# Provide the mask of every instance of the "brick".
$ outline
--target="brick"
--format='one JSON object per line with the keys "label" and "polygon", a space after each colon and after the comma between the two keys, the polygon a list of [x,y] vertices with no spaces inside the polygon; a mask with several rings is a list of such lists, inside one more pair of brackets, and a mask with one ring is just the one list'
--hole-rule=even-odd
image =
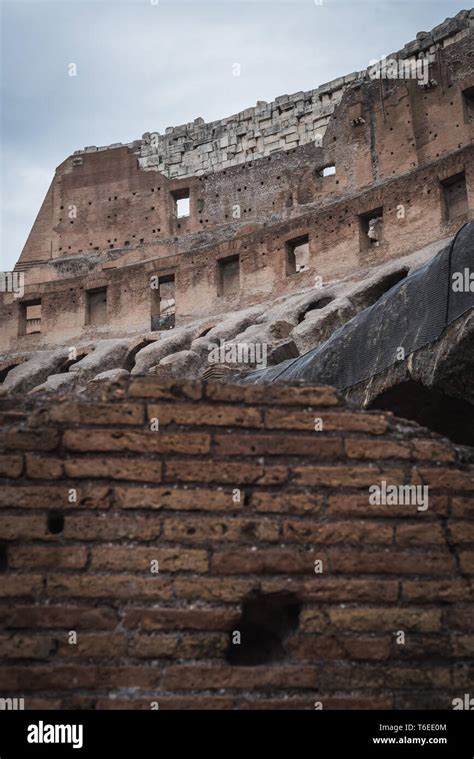
{"label": "brick", "polygon": [[453,517],[463,518],[464,517],[474,517],[474,497],[469,496],[467,497],[456,497],[452,499],[452,508],[451,513]]}
{"label": "brick", "polygon": [[331,602],[350,602],[354,603],[359,601],[389,603],[397,600],[399,591],[399,582],[392,580],[380,580],[326,579],[324,574],[314,574],[312,579],[287,578],[282,580],[262,578],[261,585],[262,591],[270,593],[281,592],[292,592],[306,602],[326,601]]}
{"label": "brick", "polygon": [[229,644],[228,635],[221,633],[198,633],[200,634],[168,635],[136,635],[130,640],[128,651],[129,655],[135,658],[147,658],[200,659],[222,658]]}
{"label": "brick", "polygon": [[209,690],[225,688],[268,689],[282,688],[286,690],[290,688],[314,688],[317,678],[316,669],[306,666],[281,666],[275,667],[255,666],[251,667],[188,665],[172,665],[166,668],[163,678],[162,687],[166,690],[181,690],[196,689]]}
{"label": "brick", "polygon": [[170,487],[152,488],[116,487],[115,491],[117,502],[120,507],[126,509],[141,509],[191,511],[237,511],[243,508],[243,499],[239,502],[234,502],[232,495],[232,490],[225,491],[221,488],[212,489],[196,488],[181,489]]}
{"label": "brick", "polygon": [[[418,512],[414,506],[410,505],[376,505],[370,504],[368,494],[359,494],[355,495],[342,493],[337,495],[330,495],[328,499],[328,515],[367,516],[397,517],[408,516],[412,517],[418,514],[422,514],[427,512]],[[448,498],[444,496],[433,496],[429,493],[429,502],[428,513],[446,516],[448,513]]]}
{"label": "brick", "polygon": [[184,403],[176,404],[169,404],[161,403],[148,405],[147,409],[148,419],[158,418],[160,426],[172,424],[203,427],[212,426],[224,426],[258,428],[262,427],[262,414],[257,408],[245,408],[214,404],[210,405],[202,404],[197,405]]}
{"label": "brick", "polygon": [[116,627],[118,620],[117,614],[112,608],[94,608],[82,606],[61,605],[57,606],[52,605],[30,606],[16,604],[14,607],[2,606],[2,617],[0,625],[8,629],[33,629],[40,628],[51,629],[58,628],[66,630],[77,629],[104,629],[109,630]]}
{"label": "brick", "polygon": [[463,522],[448,522],[450,536],[452,541],[457,544],[465,544],[474,543],[474,522],[461,521]]}
{"label": "brick", "polygon": [[[298,466],[293,468],[294,480],[296,484],[331,487],[367,488],[384,480],[389,484],[402,484],[406,481],[403,469],[388,469],[381,471],[377,466],[328,466],[324,467]],[[369,498],[367,493],[367,503]]]}
{"label": "brick", "polygon": [[235,455],[250,456],[270,455],[277,456],[310,456],[319,459],[331,459],[343,457],[344,450],[342,438],[317,437],[316,433],[311,436],[297,436],[255,435],[251,434],[239,435],[232,433],[228,435],[214,435],[215,453],[220,456],[231,456]]}
{"label": "brick", "polygon": [[16,569],[35,568],[42,569],[79,569],[85,567],[87,560],[87,551],[86,547],[72,546],[22,546],[14,545],[9,548],[8,555],[8,562],[10,567]]}
{"label": "brick", "polygon": [[[145,420],[145,410],[143,405],[138,403],[129,403],[123,402],[119,404],[106,403],[80,402],[69,401],[53,405],[48,408],[47,415],[48,420],[54,423],[74,423],[86,425],[142,425]],[[88,433],[81,431],[82,437],[87,437]]]}
{"label": "brick", "polygon": [[346,455],[350,458],[374,461],[378,459],[407,459],[411,458],[411,452],[409,442],[398,442],[391,440],[373,440],[365,438],[361,439],[350,438],[346,438],[344,443]]}
{"label": "brick", "polygon": [[50,637],[43,636],[25,635],[16,633],[8,635],[0,635],[0,658],[11,659],[46,659],[55,651],[55,641]]}
{"label": "brick", "polygon": [[42,592],[43,582],[41,575],[8,575],[3,577],[0,586],[0,597],[4,598],[13,597],[24,597],[35,596]]}
{"label": "brick", "polygon": [[177,517],[164,520],[163,531],[165,540],[191,542],[195,543],[215,541],[249,542],[278,541],[280,528],[278,523],[265,519],[222,518],[218,519],[205,517],[194,518],[188,517]]}
{"label": "brick", "polygon": [[157,400],[168,400],[181,399],[200,400],[202,396],[202,386],[200,382],[196,382],[170,379],[163,379],[150,376],[148,377],[132,377],[128,389],[128,393],[129,397],[138,398],[151,398]]}
{"label": "brick", "polygon": [[66,459],[63,464],[67,476],[73,478],[97,478],[117,480],[128,480],[150,482],[161,482],[162,463],[153,459],[138,458],[134,459],[105,457],[93,458],[88,456],[75,459]]}
{"label": "brick", "polygon": [[0,534],[4,540],[31,539],[29,538],[48,539],[58,539],[58,535],[52,535],[47,532],[47,528],[46,517],[32,516],[34,517],[14,515],[15,516],[0,516]]}
{"label": "brick", "polygon": [[336,390],[330,386],[312,387],[303,386],[299,387],[294,385],[290,387],[274,385],[236,385],[215,383],[207,385],[205,390],[206,398],[215,401],[223,401],[244,403],[294,405],[329,406],[339,405],[340,400]]}
{"label": "brick", "polygon": [[184,550],[180,548],[165,548],[157,546],[152,548],[136,547],[106,546],[108,547],[93,547],[92,552],[91,569],[138,571],[145,573],[151,573],[151,561],[159,561],[159,573],[184,571],[201,572],[207,572],[209,567],[207,552],[203,550]]}
{"label": "brick", "polygon": [[412,524],[398,525],[396,528],[396,541],[399,545],[410,546],[436,544],[443,544],[446,542],[441,525],[432,523],[426,523],[422,524]]}
{"label": "brick", "polygon": [[180,630],[192,630],[229,631],[239,618],[239,612],[224,608],[162,608],[158,609],[140,608],[128,608],[125,612],[123,623],[124,627],[142,631],[163,630],[169,631]]}
{"label": "brick", "polygon": [[301,493],[287,493],[282,494],[278,493],[257,491],[252,493],[250,503],[252,510],[259,512],[283,513],[310,514],[315,516],[321,513],[324,507],[324,498],[319,495],[315,495],[309,492]]}
{"label": "brick", "polygon": [[332,626],[336,629],[340,629],[353,631],[372,632],[384,631],[391,632],[395,630],[433,632],[441,629],[441,611],[437,610],[392,608],[364,608],[331,609],[327,612]]}
{"label": "brick", "polygon": [[354,660],[387,660],[390,652],[390,640],[381,638],[361,638],[355,639],[340,637],[331,637],[304,635],[299,635],[290,639],[287,645],[287,649],[293,658],[311,661],[334,659],[341,660],[345,659]]}
{"label": "brick", "polygon": [[470,575],[474,574],[474,551],[470,552],[462,552],[460,555],[460,564],[462,572]]}
{"label": "brick", "polygon": [[252,551],[240,549],[234,551],[216,552],[212,555],[211,566],[211,571],[215,574],[277,573],[314,573],[314,554],[280,548],[275,550],[260,550]]}
{"label": "brick", "polygon": [[259,584],[258,580],[254,578],[245,580],[230,578],[204,578],[191,578],[187,579],[181,578],[174,580],[174,587],[176,597],[189,600],[195,600],[212,602],[216,601],[229,603],[238,602],[251,591],[257,588]]}
{"label": "brick", "polygon": [[149,578],[145,578],[129,575],[89,575],[85,576],[63,575],[52,575],[48,578],[47,587],[49,595],[55,598],[92,598],[129,599],[146,598],[160,600],[168,600],[171,596],[171,585],[169,580],[165,580],[158,575]]}
{"label": "brick", "polygon": [[57,655],[64,658],[75,657],[93,657],[106,658],[124,656],[127,654],[127,639],[125,635],[104,633],[100,634],[82,633],[82,632],[77,635],[77,643],[73,644],[69,643],[67,634],[64,635],[64,639],[59,642]]}
{"label": "brick", "polygon": [[365,432],[370,434],[379,435],[385,433],[388,427],[387,418],[383,415],[378,415],[365,412],[354,413],[346,412],[327,412],[315,413],[314,410],[268,409],[265,413],[265,428],[270,429],[285,429],[314,431],[315,417],[322,418],[324,432]]}
{"label": "brick", "polygon": [[474,655],[474,635],[469,635],[465,636],[452,636],[452,647],[453,655],[457,657],[468,658],[472,658]]}
{"label": "brick", "polygon": [[161,524],[158,519],[151,517],[124,516],[115,513],[109,514],[94,514],[86,516],[66,516],[64,527],[64,537],[68,539],[89,540],[110,540],[124,538],[147,541],[158,537],[161,532]]}
{"label": "brick", "polygon": [[173,453],[188,454],[204,454],[210,452],[210,435],[201,433],[187,432],[166,433],[158,431],[154,432],[150,431],[138,432],[128,430],[106,429],[89,430],[89,434],[84,435],[84,430],[68,430],[64,433],[63,444],[69,450],[80,452],[107,451],[114,452],[123,452],[127,451],[136,453],[145,452],[149,454]]}
{"label": "brick", "polygon": [[109,487],[85,484],[74,485],[76,492],[76,501],[69,501],[69,488],[71,487],[67,482],[62,485],[47,486],[41,485],[19,486],[1,486],[0,491],[0,506],[11,508],[42,508],[46,509],[59,508],[82,508],[93,509],[97,508],[106,509],[110,504],[111,491]]}
{"label": "brick", "polygon": [[64,463],[61,459],[43,456],[39,456],[32,454],[26,454],[26,473],[29,478],[34,479],[59,479],[63,476],[64,470]]}
{"label": "brick", "polygon": [[445,619],[445,623],[448,629],[457,630],[471,633],[474,628],[474,605],[470,606],[464,606],[461,608],[447,608],[444,613]]}
{"label": "brick", "polygon": [[166,464],[166,472],[165,479],[170,482],[179,481],[202,482],[207,483],[214,482],[226,484],[253,484],[270,485],[284,483],[288,478],[288,471],[287,466],[269,465],[211,460],[204,462],[200,461],[168,460]]}
{"label": "brick", "polygon": [[17,478],[22,475],[23,467],[23,457],[20,455],[0,455],[0,477],[11,478]]}
{"label": "brick", "polygon": [[[183,711],[184,710],[216,710],[220,711],[238,708],[238,701],[230,697],[216,696],[215,697],[189,694],[189,696],[160,696],[158,700],[160,711],[173,710]],[[116,699],[115,697],[108,700],[104,699],[98,699],[96,708],[99,710],[150,710],[151,698]]]}
{"label": "brick", "polygon": [[294,542],[316,544],[334,544],[343,543],[344,545],[355,544],[391,544],[393,537],[393,526],[374,522],[322,522],[298,521],[283,521],[283,539],[287,542]]}
{"label": "brick", "polygon": [[0,432],[0,450],[5,449],[44,451],[50,451],[55,449],[58,445],[60,436],[58,430],[48,429],[26,429],[13,429]]}
{"label": "brick", "polygon": [[455,456],[454,452],[447,443],[426,439],[413,439],[411,443],[413,451],[413,457],[417,459],[438,462],[451,462],[455,461]]}
{"label": "brick", "polygon": [[441,575],[452,574],[455,570],[455,564],[453,556],[448,551],[433,553],[422,553],[385,549],[384,551],[364,552],[357,551],[349,552],[331,552],[329,558],[331,570],[337,573],[341,572],[348,573],[373,573],[388,574]]}
{"label": "brick", "polygon": [[402,598],[405,600],[423,603],[442,602],[454,603],[458,601],[466,601],[473,598],[473,593],[469,586],[465,581],[460,579],[446,580],[425,580],[402,581]]}
{"label": "brick", "polygon": [[415,484],[422,484],[434,489],[454,491],[474,491],[474,471],[464,471],[444,468],[430,469],[419,468],[415,467],[412,472],[412,482]]}

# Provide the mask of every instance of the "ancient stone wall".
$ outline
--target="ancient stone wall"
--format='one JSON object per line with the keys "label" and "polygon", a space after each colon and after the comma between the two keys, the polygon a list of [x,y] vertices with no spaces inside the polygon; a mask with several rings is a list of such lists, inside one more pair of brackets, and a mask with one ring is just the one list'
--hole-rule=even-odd
{"label": "ancient stone wall", "polygon": [[[3,697],[25,697],[25,708],[219,708],[292,708],[451,709],[453,698],[462,698],[472,684],[474,535],[474,469],[467,450],[453,447],[448,441],[385,413],[358,412],[342,404],[332,388],[288,388],[164,383],[144,377],[105,387],[97,397],[2,400],[0,553],[1,689]],[[369,488],[384,482],[396,486],[412,484],[428,487],[427,507],[370,503]]]}

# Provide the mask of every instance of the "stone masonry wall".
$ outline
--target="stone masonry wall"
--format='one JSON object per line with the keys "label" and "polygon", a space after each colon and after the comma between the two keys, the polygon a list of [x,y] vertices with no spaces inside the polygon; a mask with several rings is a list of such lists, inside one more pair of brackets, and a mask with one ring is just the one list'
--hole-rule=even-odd
{"label": "stone masonry wall", "polygon": [[[343,404],[332,388],[173,384],[139,376],[127,384],[106,386],[99,395],[73,399],[19,398],[2,401],[0,552],[0,694],[25,697],[25,708],[211,708],[224,709],[450,708],[473,684],[474,469],[467,452],[422,429],[384,413],[357,412]],[[370,505],[368,488],[384,480],[391,484],[421,484],[429,486],[429,507],[423,512],[414,506]],[[258,621],[273,638],[264,651],[251,636]],[[256,609],[273,609],[266,620],[255,619]]]}

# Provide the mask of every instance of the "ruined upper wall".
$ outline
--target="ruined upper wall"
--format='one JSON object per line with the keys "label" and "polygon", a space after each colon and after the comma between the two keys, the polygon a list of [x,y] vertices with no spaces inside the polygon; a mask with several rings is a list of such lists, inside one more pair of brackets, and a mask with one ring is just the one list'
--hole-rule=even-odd
{"label": "ruined upper wall", "polygon": [[[158,133],[145,133],[142,138],[127,145],[138,158],[140,169],[158,171],[169,178],[183,178],[221,170],[259,158],[268,156],[277,151],[288,150],[310,143],[320,144],[332,114],[347,88],[357,80],[368,80],[369,69],[341,77],[312,90],[279,96],[272,102],[258,101],[257,105],[224,119],[207,123],[201,118],[179,126],[166,128],[164,136]],[[453,19],[448,19],[430,32],[418,32],[416,40],[406,44],[402,50],[387,57],[395,57],[410,61],[428,57],[433,61],[437,47],[446,47],[464,37],[474,25],[474,11],[462,10]],[[101,147],[90,146],[74,154],[117,148],[121,143],[115,143],[109,146]]]}

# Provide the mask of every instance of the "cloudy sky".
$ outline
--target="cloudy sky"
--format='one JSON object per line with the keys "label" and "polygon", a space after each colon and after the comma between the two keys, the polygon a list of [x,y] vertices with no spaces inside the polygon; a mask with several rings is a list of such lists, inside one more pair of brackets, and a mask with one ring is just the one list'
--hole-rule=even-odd
{"label": "cloudy sky", "polygon": [[[428,30],[470,4],[441,0],[321,0],[244,0],[0,0],[2,48],[0,63],[1,97],[1,239],[0,270],[11,269],[19,256],[57,165],[75,150],[87,146],[135,140],[146,131],[164,131],[165,127],[190,121],[199,116],[210,122],[256,104],[256,100],[271,100],[281,94],[310,89],[343,74],[366,68],[369,60],[396,51],[422,30]],[[241,64],[241,77],[232,75],[235,62]],[[77,77],[69,76],[71,63],[77,66]]]}

